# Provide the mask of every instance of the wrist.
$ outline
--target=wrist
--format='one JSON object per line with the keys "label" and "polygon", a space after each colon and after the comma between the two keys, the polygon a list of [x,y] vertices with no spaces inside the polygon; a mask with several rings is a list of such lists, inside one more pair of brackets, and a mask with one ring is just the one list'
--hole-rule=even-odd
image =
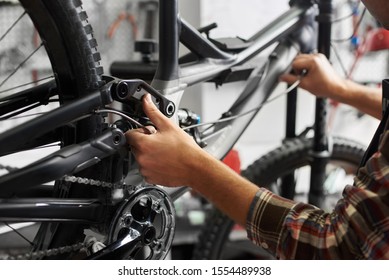
{"label": "wrist", "polygon": [[350,80],[344,79],[340,84],[339,82],[333,91],[333,95],[331,98],[341,103],[349,104],[350,102],[351,93],[353,90],[351,89],[355,86],[353,82]]}
{"label": "wrist", "polygon": [[370,115],[378,119],[382,118],[381,117],[381,107],[382,91],[380,88],[370,87],[365,86],[357,83],[350,80],[345,80],[343,86],[339,87],[339,91],[338,91],[336,100],[342,103],[352,106],[360,111]]}
{"label": "wrist", "polygon": [[214,158],[204,150],[200,149],[200,151],[194,151],[191,156],[188,156],[188,159],[186,171],[187,175],[186,178],[188,178],[187,186],[197,190],[206,184],[206,180],[212,176],[212,172],[215,168],[215,163],[216,159]]}

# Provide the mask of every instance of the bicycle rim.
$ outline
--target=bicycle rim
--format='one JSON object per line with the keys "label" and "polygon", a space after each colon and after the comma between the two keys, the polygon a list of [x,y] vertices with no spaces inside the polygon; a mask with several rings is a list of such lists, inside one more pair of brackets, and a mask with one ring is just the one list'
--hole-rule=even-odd
{"label": "bicycle rim", "polygon": [[[293,188],[296,194],[294,200],[307,201],[306,185],[309,184],[309,177],[311,157],[312,145],[311,139],[303,139],[298,138],[285,141],[283,145],[259,159],[242,172],[242,175],[259,186],[263,186],[268,188],[277,193],[280,178],[295,171],[295,179],[290,188]],[[256,246],[247,239],[247,234],[244,228],[237,225],[225,215],[215,208],[209,212],[203,228],[200,233],[198,242],[194,250],[193,255],[193,259],[273,259],[274,257],[260,247]],[[327,192],[326,199],[327,210],[331,210],[333,206],[340,196],[343,188],[346,184],[351,183],[360,161],[364,153],[364,147],[357,143],[340,138],[334,138],[333,149],[326,170],[327,174],[327,178],[325,183]]]}
{"label": "bicycle rim", "polygon": [[[1,12],[11,12],[15,14],[15,24],[10,31],[3,31],[3,37],[0,44],[9,48],[15,38],[24,36],[19,32],[26,32],[25,48],[20,50],[20,58],[9,71],[1,73],[2,78],[0,91],[4,99],[11,98],[27,88],[32,88],[48,81],[54,81],[56,95],[50,98],[55,102],[48,101],[49,106],[43,106],[43,101],[36,108],[20,114],[16,112],[15,116],[6,121],[11,123],[3,126],[11,128],[16,124],[85,95],[102,85],[101,76],[103,72],[100,63],[100,56],[96,49],[97,44],[92,34],[92,29],[87,20],[87,16],[80,0],[63,1],[43,0],[20,0],[20,5],[10,4],[1,8]],[[24,229],[17,230],[18,225],[5,225],[1,228],[9,229],[10,234],[18,236],[22,235],[18,243],[25,243],[26,247],[22,246],[21,250],[31,250],[30,246],[35,250],[39,250],[72,244],[82,239],[85,226],[77,224],[49,224],[41,225],[36,237],[27,235],[36,233],[35,228],[24,235]],[[74,123],[64,128],[59,137],[53,144],[55,149],[75,143],[81,142],[101,132],[103,128],[103,122],[101,117],[95,116]],[[61,181],[56,181],[49,191],[50,195],[57,197],[94,197],[102,195],[99,190],[91,190],[75,184],[64,186]],[[103,167],[101,165],[83,172],[82,176],[101,179]],[[4,248],[7,254],[14,248]],[[36,228],[37,224],[32,224],[31,227]],[[37,153],[45,154],[41,150]],[[9,26],[13,25],[11,21]]]}

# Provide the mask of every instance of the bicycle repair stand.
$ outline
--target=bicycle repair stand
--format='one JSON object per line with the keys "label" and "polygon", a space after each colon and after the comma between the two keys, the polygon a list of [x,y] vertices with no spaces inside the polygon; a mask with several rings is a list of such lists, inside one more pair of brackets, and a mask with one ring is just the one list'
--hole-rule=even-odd
{"label": "bicycle repair stand", "polygon": [[[314,141],[312,153],[311,175],[308,202],[319,207],[323,205],[323,199],[325,195],[324,190],[324,184],[326,177],[325,169],[331,152],[327,131],[327,100],[323,98],[316,98],[314,130]],[[328,58],[330,57],[332,20],[333,10],[333,0],[314,1],[318,4],[319,13],[315,20],[318,22],[318,52],[323,54]],[[296,137],[296,122],[297,88],[287,95],[286,130],[286,138],[292,138]],[[287,198],[293,198],[295,193],[295,188],[289,187],[294,184],[295,179],[294,174],[289,174],[283,177],[281,188],[281,195]]]}

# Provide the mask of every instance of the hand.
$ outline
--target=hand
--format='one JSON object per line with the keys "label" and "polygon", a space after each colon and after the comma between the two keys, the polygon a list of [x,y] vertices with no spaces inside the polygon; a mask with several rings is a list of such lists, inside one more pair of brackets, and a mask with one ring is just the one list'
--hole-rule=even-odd
{"label": "hand", "polygon": [[143,129],[137,129],[131,130],[126,133],[126,138],[137,161],[140,167],[140,171],[148,183],[169,186],[189,186],[193,177],[197,175],[192,171],[193,163],[198,161],[199,156],[206,154],[196,143],[192,138],[169,119],[163,115],[153,103],[149,94],[146,94],[142,100],[144,111],[156,128],[152,127],[148,127],[153,133],[151,134]]}
{"label": "hand", "polygon": [[[337,74],[332,66],[324,55],[319,53],[315,54],[302,54],[296,57],[292,65],[294,74],[285,74],[280,77],[280,80],[292,84],[296,81],[301,78],[300,87],[319,97],[331,98],[337,100],[341,99],[341,95],[347,90],[347,82]],[[304,70],[308,71],[306,75],[302,77],[299,76]]]}
{"label": "hand", "polygon": [[157,128],[150,127],[153,133],[149,133],[144,129],[137,129],[131,130],[126,133],[126,137],[133,153],[140,167],[140,171],[148,183],[172,187],[177,186],[186,186],[191,187],[205,197],[225,213],[241,225],[245,225],[249,209],[252,201],[259,188],[239,175],[220,161],[210,155],[199,147],[192,137],[190,136],[167,118],[160,112],[151,100],[150,96],[146,95],[143,99],[143,110]]}

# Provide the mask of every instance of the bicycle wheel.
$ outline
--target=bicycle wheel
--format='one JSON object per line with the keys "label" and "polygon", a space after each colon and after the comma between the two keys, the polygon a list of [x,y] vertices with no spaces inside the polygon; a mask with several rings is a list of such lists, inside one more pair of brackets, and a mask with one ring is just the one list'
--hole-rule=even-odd
{"label": "bicycle wheel", "polygon": [[[80,0],[59,1],[47,0],[20,0],[19,4],[8,3],[1,5],[0,10],[3,14],[2,19],[11,18],[10,14],[16,14],[15,20],[8,24],[0,41],[3,50],[13,50],[22,57],[12,65],[12,69],[8,71],[2,67],[0,91],[2,101],[15,100],[21,91],[29,90],[34,93],[34,89],[43,83],[51,82],[51,92],[56,93],[49,97],[45,96],[36,102],[39,105],[26,108],[21,106],[8,113],[8,117],[2,119],[2,127],[11,129],[14,125],[32,117],[27,113],[40,114],[83,96],[100,87],[103,83],[101,76],[103,72],[100,62],[100,57],[96,48],[97,44],[93,36],[91,27],[88,23],[88,19]],[[27,229],[16,229],[20,226],[12,226],[4,222],[2,229],[8,229],[1,239],[1,251],[8,257],[10,253],[14,249],[11,240],[25,233],[27,235],[17,240],[18,248],[15,252],[29,252],[73,244],[83,239],[83,231],[86,226],[78,224],[42,224],[38,230],[38,224],[33,224]],[[52,141],[57,148],[84,141],[101,132],[103,128],[103,119],[99,116],[93,116],[60,128],[60,132],[55,133],[55,139],[47,139],[45,144],[49,146]],[[65,183],[59,180],[48,188],[48,192],[32,193],[28,197],[40,197],[44,195],[58,197],[94,197],[105,195],[99,188],[91,189],[81,185]],[[89,178],[96,178],[101,180],[110,170],[106,171],[103,163],[83,171],[82,176]],[[23,40],[15,42],[16,38]],[[18,153],[17,157],[24,159]]]}
{"label": "bicycle wheel", "polygon": [[[285,141],[283,145],[267,154],[256,161],[245,170],[241,174],[257,185],[266,187],[277,193],[279,188],[280,178],[293,172],[295,176],[291,183],[290,188],[295,190],[294,200],[306,201],[304,191],[309,183],[309,176],[313,140],[306,138],[297,138]],[[247,239],[247,235],[245,229],[237,225],[225,215],[216,209],[211,209],[209,214],[199,235],[199,238],[193,253],[193,259],[233,259],[237,258],[242,259],[272,259],[273,257],[263,249],[253,244]],[[341,189],[348,183],[352,183],[352,179],[358,167],[360,161],[364,153],[364,147],[357,143],[341,138],[334,138],[333,143],[332,152],[326,169],[327,177],[325,185],[327,191],[326,200],[326,204],[329,210],[340,196]]]}

